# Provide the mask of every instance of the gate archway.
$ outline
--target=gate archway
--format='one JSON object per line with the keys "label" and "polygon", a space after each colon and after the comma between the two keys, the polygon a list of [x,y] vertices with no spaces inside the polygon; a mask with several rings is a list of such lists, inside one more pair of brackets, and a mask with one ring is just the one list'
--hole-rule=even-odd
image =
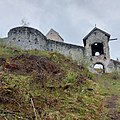
{"label": "gate archway", "polygon": [[103,64],[101,63],[95,63],[94,66],[94,70],[98,73],[105,73],[105,68]]}

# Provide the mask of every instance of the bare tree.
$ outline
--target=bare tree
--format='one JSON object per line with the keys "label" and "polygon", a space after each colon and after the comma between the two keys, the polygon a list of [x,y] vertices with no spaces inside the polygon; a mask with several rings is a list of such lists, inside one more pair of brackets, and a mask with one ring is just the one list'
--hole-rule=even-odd
{"label": "bare tree", "polygon": [[28,19],[25,18],[21,19],[21,25],[24,26],[29,26],[31,24],[26,20]]}

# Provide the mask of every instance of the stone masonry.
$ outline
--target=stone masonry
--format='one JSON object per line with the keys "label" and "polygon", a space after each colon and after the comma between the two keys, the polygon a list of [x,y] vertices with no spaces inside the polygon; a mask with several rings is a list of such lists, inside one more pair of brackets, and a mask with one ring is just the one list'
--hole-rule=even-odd
{"label": "stone masonry", "polygon": [[6,42],[9,43],[13,43],[19,47],[24,50],[39,49],[37,50],[47,51],[51,51],[60,53],[66,56],[70,57],[74,60],[78,62],[78,64],[82,62],[80,61],[84,61],[84,63],[87,63],[88,67],[91,72],[95,73],[97,72],[94,67],[97,64],[103,65],[102,72],[108,73],[112,72],[116,70],[120,70],[120,62],[113,60],[110,59],[109,46],[110,34],[100,29],[95,27],[83,40],[84,46],[85,47],[71,44],[65,43],[62,37],[57,32],[52,29],[50,30],[46,36],[42,34],[39,30],[30,27],[26,27],[22,26],[23,27],[18,27],[11,29],[8,33],[8,37],[3,39],[8,41]]}

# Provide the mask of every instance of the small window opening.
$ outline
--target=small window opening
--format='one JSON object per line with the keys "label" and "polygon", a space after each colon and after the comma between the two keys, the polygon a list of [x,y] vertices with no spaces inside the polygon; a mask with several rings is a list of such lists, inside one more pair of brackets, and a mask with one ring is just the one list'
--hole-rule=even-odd
{"label": "small window opening", "polygon": [[93,61],[92,57],[91,59],[90,57],[90,61]]}
{"label": "small window opening", "polygon": [[19,42],[21,41],[19,40],[18,40]]}
{"label": "small window opening", "polygon": [[36,38],[34,40],[36,45],[37,43],[38,45],[38,39]]}
{"label": "small window opening", "polygon": [[93,33],[96,35],[96,32]]}
{"label": "small window opening", "polygon": [[106,57],[103,58],[106,60]]}
{"label": "small window opening", "polygon": [[94,43],[94,45],[93,43],[91,47],[92,51],[92,56],[98,56],[104,54],[103,45],[103,43]]}
{"label": "small window opening", "polygon": [[16,39],[17,38],[13,38],[14,42]]}
{"label": "small window opening", "polygon": [[94,66],[94,70],[98,73],[105,73],[104,65],[101,63],[96,63]]}

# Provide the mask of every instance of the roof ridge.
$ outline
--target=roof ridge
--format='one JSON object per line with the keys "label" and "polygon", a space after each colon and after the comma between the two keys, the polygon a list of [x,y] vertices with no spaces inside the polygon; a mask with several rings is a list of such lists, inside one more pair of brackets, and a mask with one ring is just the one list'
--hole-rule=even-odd
{"label": "roof ridge", "polygon": [[105,34],[109,37],[110,37],[110,34],[106,32],[95,26],[95,27],[82,39],[85,40],[96,30],[98,30]]}

